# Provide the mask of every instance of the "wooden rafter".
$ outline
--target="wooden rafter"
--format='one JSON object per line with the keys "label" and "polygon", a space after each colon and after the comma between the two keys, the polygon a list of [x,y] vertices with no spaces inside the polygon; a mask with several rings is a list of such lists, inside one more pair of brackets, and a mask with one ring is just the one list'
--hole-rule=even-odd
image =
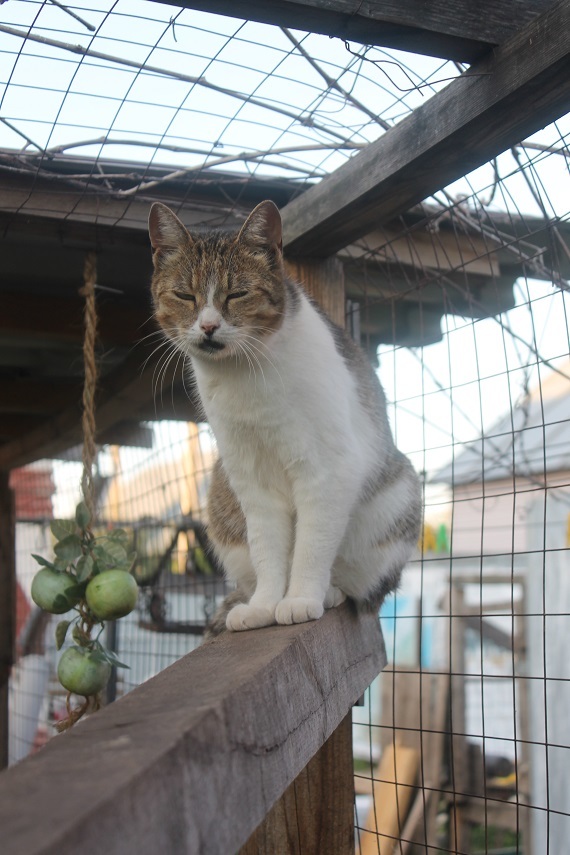
{"label": "wooden rafter", "polygon": [[[437,262],[432,244],[416,236],[413,246],[390,232],[389,221],[453,180],[460,177],[570,109],[569,42],[570,0],[565,0],[529,24],[473,69],[484,76],[457,80],[334,173],[282,208],[288,257],[329,256],[388,223],[382,234],[387,245],[385,265],[411,268],[420,262],[428,270]],[[122,304],[101,306],[101,340],[115,354],[148,331],[139,294],[147,289],[149,270],[146,223],[151,197],[102,199],[103,195],[36,179],[31,194],[27,177],[2,175],[2,220],[11,238],[28,240],[31,233],[64,249],[67,273],[80,262],[85,246],[100,242],[103,247],[100,270],[104,285],[107,270],[121,271]],[[80,441],[78,399],[71,374],[58,378],[52,394],[23,395],[25,382],[38,378],[8,374],[1,391],[6,419],[0,456],[0,470],[56,453]],[[25,271],[11,263],[9,254],[3,258],[3,287],[7,287],[0,324],[0,334],[6,337],[6,366],[13,358],[12,348],[24,334],[34,361],[44,342],[55,342],[60,349],[75,348],[81,337],[80,307],[73,300],[38,294],[33,301],[17,303],[15,295],[28,292]],[[136,421],[156,417],[148,389],[153,389],[155,360],[140,378],[138,372],[148,352],[141,348],[101,381],[98,422],[101,432],[112,428],[127,415]],[[268,2],[263,5],[272,15],[277,7],[292,16],[301,6],[315,13],[351,5],[339,2]],[[496,287],[504,270],[499,256],[483,262],[482,251],[474,251],[468,274],[486,278],[485,263]],[[197,417],[180,383],[170,393],[168,377],[165,383],[165,405],[172,403],[176,418]],[[439,336],[440,308],[429,306],[429,282],[422,291],[423,299],[418,322],[424,332],[431,323]],[[190,226],[207,218],[202,205],[199,211],[182,206],[181,214]],[[382,7],[386,15],[389,3],[360,4],[355,19]],[[513,22],[528,19],[513,12],[531,4],[509,2]],[[449,255],[449,266],[464,268],[466,256],[462,249],[456,262]],[[208,215],[216,221],[219,203],[214,199],[208,201]],[[401,303],[407,325],[416,323],[407,316],[419,308]],[[348,252],[357,278],[358,246]],[[406,0],[397,5],[403,17],[415,6]],[[175,209],[183,197],[169,184]],[[222,0],[213,0],[207,10],[221,12]],[[250,6],[261,9],[263,4],[240,4],[240,15]],[[299,26],[290,15],[281,22],[290,27]],[[237,207],[232,227],[239,224],[242,209]],[[241,198],[244,209],[259,200]],[[443,5],[435,0],[427,11],[434,12]],[[41,285],[54,269],[47,264]],[[319,31],[308,17],[304,26]],[[274,199],[282,206],[291,195]],[[60,288],[61,271],[58,265],[56,285]],[[461,2],[454,14],[461,22]],[[485,298],[475,291],[480,306]],[[421,27],[429,26],[424,15]],[[485,18],[478,5],[478,17]]]}
{"label": "wooden rafter", "polygon": [[[194,404],[190,401],[183,381],[174,382],[174,373],[171,366],[162,379],[154,373],[155,364],[149,364],[141,370],[152,347],[135,350],[112,375],[102,380],[97,399],[97,426],[99,439],[127,416],[137,421],[144,421],[156,417],[157,408],[161,409],[163,418],[182,418],[189,421],[197,420],[199,415]],[[80,406],[81,390],[79,386],[73,396],[75,403],[50,416],[47,420],[39,419],[36,427],[22,435],[14,438],[0,446],[0,470],[23,465],[38,458],[40,449],[43,457],[56,457],[65,450],[81,442]],[[28,408],[33,399],[28,386],[14,383],[9,387],[5,380],[1,395],[10,393],[14,398],[13,412],[18,412],[18,400]],[[36,384],[45,388],[45,396],[37,406],[52,407],[51,396],[56,394],[58,387]],[[21,399],[17,398],[17,385],[20,385]]]}
{"label": "wooden rafter", "polygon": [[378,45],[468,62],[472,62],[494,46],[502,43],[521,27],[552,5],[552,0],[457,0],[450,6],[449,0],[375,0],[363,3],[358,0],[243,0],[238,4],[233,0],[158,0],[174,5],[314,32],[371,45]]}
{"label": "wooden rafter", "polygon": [[284,209],[284,243],[291,254],[329,255],[370,231],[377,225],[406,210],[451,182],[461,177],[565,113],[570,107],[570,0],[564,0],[523,29],[474,68],[480,76],[457,79],[373,143]]}

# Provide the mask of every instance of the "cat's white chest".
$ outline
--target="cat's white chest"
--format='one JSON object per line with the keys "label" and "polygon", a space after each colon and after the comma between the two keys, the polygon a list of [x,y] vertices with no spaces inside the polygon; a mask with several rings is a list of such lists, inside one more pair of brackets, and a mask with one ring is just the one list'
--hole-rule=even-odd
{"label": "cat's white chest", "polygon": [[285,407],[286,393],[273,369],[266,369],[262,376],[244,369],[238,370],[233,368],[225,372],[196,371],[200,396],[210,423],[215,433],[224,425],[236,428],[243,426],[257,426],[261,429],[274,427],[280,423]]}

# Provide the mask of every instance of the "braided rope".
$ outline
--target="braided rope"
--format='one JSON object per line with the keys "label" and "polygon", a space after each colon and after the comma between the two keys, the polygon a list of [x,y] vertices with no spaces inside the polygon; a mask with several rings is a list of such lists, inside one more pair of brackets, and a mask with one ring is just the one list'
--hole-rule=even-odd
{"label": "braided rope", "polygon": [[95,355],[95,346],[97,331],[97,317],[95,299],[96,273],[96,256],[94,252],[90,252],[86,255],[84,270],[84,285],[80,292],[85,298],[84,319],[85,333],[83,347],[84,375],[82,429],[83,435],[83,448],[82,459],[83,463],[82,484],[83,497],[89,512],[92,524],[95,518],[95,487],[93,479],[93,470],[96,454],[95,394],[97,381],[97,367]]}

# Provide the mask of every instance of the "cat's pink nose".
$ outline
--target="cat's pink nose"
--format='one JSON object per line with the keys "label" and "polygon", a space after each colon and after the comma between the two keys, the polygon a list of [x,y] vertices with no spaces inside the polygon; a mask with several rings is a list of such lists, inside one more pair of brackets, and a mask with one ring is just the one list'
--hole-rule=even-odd
{"label": "cat's pink nose", "polygon": [[200,327],[205,334],[210,338],[219,327],[219,323],[213,322],[209,322],[204,320],[200,322]]}

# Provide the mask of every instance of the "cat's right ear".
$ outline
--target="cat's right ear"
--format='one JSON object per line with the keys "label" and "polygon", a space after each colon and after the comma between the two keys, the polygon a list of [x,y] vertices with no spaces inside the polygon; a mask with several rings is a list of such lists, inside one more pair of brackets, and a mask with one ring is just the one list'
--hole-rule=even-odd
{"label": "cat's right ear", "polygon": [[271,249],[282,253],[282,223],[279,211],[276,205],[271,200],[265,200],[257,205],[247,219],[240,231],[237,240],[247,242],[264,250]]}
{"label": "cat's right ear", "polygon": [[157,202],[152,205],[149,216],[149,233],[153,254],[159,251],[171,251],[179,248],[182,243],[191,242],[191,238],[187,230],[183,224],[178,218],[166,205]]}

